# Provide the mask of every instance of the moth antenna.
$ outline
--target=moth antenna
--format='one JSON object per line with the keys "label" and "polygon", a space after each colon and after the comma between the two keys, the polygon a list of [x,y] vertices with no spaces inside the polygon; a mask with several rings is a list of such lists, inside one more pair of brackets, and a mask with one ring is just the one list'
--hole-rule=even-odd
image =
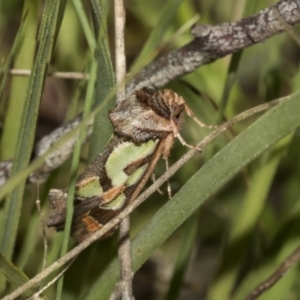
{"label": "moth antenna", "polygon": [[185,104],[185,110],[188,116],[192,118],[200,127],[212,129],[219,127],[216,125],[207,125],[199,120],[194,114],[190,108]]}
{"label": "moth antenna", "polygon": [[[156,177],[154,171],[151,175],[151,179],[153,183],[156,181]],[[158,188],[157,191],[160,195],[164,195],[164,194],[160,188]]]}
{"label": "moth antenna", "polygon": [[[169,201],[172,197],[172,192],[170,182],[168,178],[167,183],[167,189]],[[169,165],[168,158],[165,159],[166,168],[167,172],[169,169]]]}
{"label": "moth antenna", "polygon": [[185,142],[185,141],[178,132],[175,136],[181,143],[183,145],[189,148],[199,150],[197,151],[202,152],[202,149],[196,146],[192,145],[189,144]]}

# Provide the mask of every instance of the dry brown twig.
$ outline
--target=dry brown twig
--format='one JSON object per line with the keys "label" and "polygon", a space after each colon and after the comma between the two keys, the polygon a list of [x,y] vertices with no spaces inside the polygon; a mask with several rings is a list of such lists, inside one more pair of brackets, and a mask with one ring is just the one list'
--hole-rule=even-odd
{"label": "dry brown twig", "polygon": [[[130,229],[130,217],[128,216],[121,221],[119,229],[119,239],[118,254],[120,262],[121,275],[120,279],[115,288],[114,292],[109,299],[113,300],[121,299],[125,300],[129,300],[133,299],[132,282],[133,273],[131,263],[131,252]],[[123,0],[114,0],[115,26],[115,39],[116,71],[115,69],[116,77],[116,84],[119,88],[117,94],[117,103],[119,103],[125,99],[126,90],[124,85],[126,73],[126,67],[125,44],[124,38],[125,22],[125,13]]]}
{"label": "dry brown twig", "polygon": [[[88,73],[78,72],[48,72],[48,76],[54,77],[56,78],[67,79],[76,80],[89,79],[89,75]],[[11,69],[10,72],[11,75],[24,76],[30,76],[31,72],[31,70],[27,69]]]}
{"label": "dry brown twig", "polygon": [[44,253],[43,257],[42,272],[46,267],[47,257],[48,249],[48,245],[46,231],[46,226],[44,220],[44,218],[40,203],[40,199],[39,184],[37,184],[37,197],[36,204],[38,212],[39,213],[42,230],[43,241],[44,247]]}
{"label": "dry brown twig", "polygon": [[258,298],[261,295],[268,290],[273,286],[300,260],[300,246],[298,246],[281,264],[278,268],[268,279],[261,283],[254,289],[249,293],[245,299],[246,300],[254,300]]}
{"label": "dry brown twig", "polygon": [[32,300],[43,299],[39,297],[42,293],[57,281],[60,279],[69,268],[72,265],[73,261],[72,259],[71,262],[70,260],[58,275],[57,275],[42,288],[37,292],[30,297],[25,300]]}

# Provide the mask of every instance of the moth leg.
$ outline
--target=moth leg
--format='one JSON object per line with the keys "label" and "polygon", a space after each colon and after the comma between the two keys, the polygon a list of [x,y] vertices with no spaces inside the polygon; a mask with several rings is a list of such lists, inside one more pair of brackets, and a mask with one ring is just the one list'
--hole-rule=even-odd
{"label": "moth leg", "polygon": [[207,125],[199,120],[194,114],[190,108],[185,104],[185,110],[188,116],[192,118],[198,125],[204,128],[206,128],[213,129],[219,127],[216,125]]}
{"label": "moth leg", "polygon": [[[151,175],[151,179],[153,183],[156,181],[156,177],[154,171]],[[164,195],[163,191],[159,188],[158,187],[157,191],[160,195]]]}
{"label": "moth leg", "polygon": [[178,132],[175,136],[181,143],[183,145],[187,147],[192,149],[196,149],[197,151],[202,152],[202,149],[196,146],[192,145],[189,144],[185,142],[185,141]]}
{"label": "moth leg", "polygon": [[[186,146],[187,147],[192,149],[196,149],[200,152],[202,152],[202,149],[195,147],[197,146],[191,145],[189,144],[185,142],[185,141],[180,134],[178,128],[173,120],[171,120],[171,122],[173,129],[173,134],[175,138],[178,138],[182,145]],[[167,149],[167,146],[165,150],[167,150],[168,152],[168,155],[163,155],[163,157],[164,159],[168,157],[170,151],[170,147],[169,146],[168,151]]]}
{"label": "moth leg", "polygon": [[[168,178],[167,183],[167,189],[169,201],[172,197],[172,192],[170,182]],[[167,172],[169,169],[169,165],[168,158],[165,158],[166,170]]]}

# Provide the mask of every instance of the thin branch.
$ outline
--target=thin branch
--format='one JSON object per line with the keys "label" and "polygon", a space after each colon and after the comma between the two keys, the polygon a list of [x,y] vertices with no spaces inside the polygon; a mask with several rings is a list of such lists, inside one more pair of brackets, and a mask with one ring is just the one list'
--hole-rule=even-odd
{"label": "thin branch", "polygon": [[130,216],[128,215],[121,221],[119,229],[119,242],[118,255],[120,260],[121,278],[117,284],[114,292],[110,299],[111,300],[118,300],[116,299],[129,300],[134,299],[133,295],[132,286],[133,273],[131,259],[131,251],[130,228]]}
{"label": "thin branch", "polygon": [[[78,72],[48,72],[47,75],[52,77],[65,79],[80,80],[85,79],[85,80],[89,79],[89,75],[88,73]],[[31,74],[31,70],[27,69],[11,69],[9,73],[12,75],[23,76],[30,76]]]}
{"label": "thin branch", "polygon": [[[42,233],[44,246],[43,261],[41,271],[44,271],[46,267],[47,257],[48,250],[48,246],[46,232],[44,219],[41,208],[39,196],[39,184],[37,184],[37,197],[36,204],[39,215],[42,228]],[[37,296],[33,299],[39,299],[39,297]],[[40,286],[38,286],[38,290],[40,291]]]}
{"label": "thin branch", "polygon": [[48,249],[48,245],[46,231],[46,226],[44,220],[44,218],[40,203],[39,186],[39,184],[37,184],[37,197],[36,204],[39,215],[42,228],[42,232],[44,248],[43,262],[42,267],[42,271],[46,268],[47,258]]}
{"label": "thin branch", "polygon": [[[158,88],[162,87],[172,80],[178,77],[191,72],[201,66],[212,62],[218,59],[260,42],[264,42],[269,38],[283,31],[284,29],[282,18],[288,25],[293,25],[300,21],[300,0],[281,0],[275,5],[265,9],[254,15],[240,20],[236,22],[226,23],[214,26],[210,25],[197,25],[192,28],[191,33],[196,38],[188,44],[167,54],[148,66],[137,75],[130,83],[127,87],[127,94],[144,86],[150,86]],[[275,18],[274,10],[277,10],[282,19]]]}
{"label": "thin branch", "polygon": [[[132,277],[131,252],[130,229],[130,217],[128,216],[121,221],[119,229],[119,241],[118,254],[120,262],[121,277],[116,286],[115,290],[110,299],[113,300],[121,299],[125,300],[129,300],[133,299],[132,286]],[[117,95],[117,104],[121,103],[125,98],[126,89],[123,83],[126,75],[126,67],[125,44],[124,40],[125,20],[125,13],[123,0],[114,0],[115,26],[115,47],[116,59],[115,57],[116,65],[116,83],[119,87]]]}
{"label": "thin branch", "polygon": [[32,300],[39,299],[39,296],[47,289],[59,279],[61,278],[61,277],[68,269],[72,264],[73,263],[73,259],[72,261],[68,262],[61,272],[57,275],[50,281],[41,289],[29,298],[25,299],[28,300]]}
{"label": "thin branch", "polygon": [[[236,22],[219,24],[215,26],[207,25],[198,25],[193,27],[191,33],[196,37],[190,43],[180,48],[173,51],[150,64],[145,68],[127,85],[126,94],[129,95],[135,90],[145,86],[149,86],[160,88],[179,76],[192,72],[199,67],[212,62],[227,55],[260,42],[264,42],[269,38],[281,32],[287,27],[285,24],[294,25],[300,21],[300,0],[281,0],[275,5],[263,10],[252,16],[240,20]],[[61,166],[64,161],[70,157],[76,138],[74,138],[52,154],[46,161],[42,168],[31,175],[28,181],[32,183],[45,181],[51,171]],[[42,139],[38,144],[34,152],[36,156],[46,152],[49,148],[61,135],[66,133],[76,126],[77,126],[81,119],[81,115],[64,125]],[[0,163],[0,186],[4,184],[10,175],[12,165],[12,161],[5,161]],[[279,20],[274,12],[276,10],[281,17]],[[91,135],[91,129],[87,135]]]}
{"label": "thin branch", "polygon": [[261,295],[268,290],[278,282],[289,270],[291,268],[300,260],[300,246],[298,246],[294,251],[294,252],[287,257],[282,263],[276,271],[265,281],[258,285],[255,289],[251,291],[245,299],[246,300],[254,300],[258,298]]}
{"label": "thin branch", "polygon": [[294,30],[293,26],[286,22],[284,18],[283,18],[275,7],[274,6],[273,11],[277,19],[281,22],[284,29],[286,33],[290,35],[293,40],[300,46],[300,40],[297,34]]}
{"label": "thin branch", "polygon": [[125,86],[121,85],[124,81],[126,74],[126,66],[125,45],[124,41],[125,19],[125,11],[123,5],[123,0],[114,0],[115,26],[115,53],[116,59],[115,57],[116,69],[116,84],[119,86],[117,96],[117,103],[122,102],[125,98]]}
{"label": "thin branch", "polygon": [[[68,262],[79,254],[85,249],[104,235],[110,230],[116,226],[142,203],[173,175],[190,159],[199,151],[195,148],[191,149],[173,165],[155,182],[145,191],[131,203],[118,215],[92,235],[74,248],[64,256],[59,259],[39,274],[34,277],[25,284],[20,287],[13,292],[2,299],[3,300],[12,300],[17,298],[30,288],[36,285],[50,274]],[[262,112],[276,105],[286,101],[292,97],[288,96],[258,106],[241,113],[225,123],[216,129],[198,143],[197,148],[203,148],[223,132],[237,123],[250,117],[257,113]]]}

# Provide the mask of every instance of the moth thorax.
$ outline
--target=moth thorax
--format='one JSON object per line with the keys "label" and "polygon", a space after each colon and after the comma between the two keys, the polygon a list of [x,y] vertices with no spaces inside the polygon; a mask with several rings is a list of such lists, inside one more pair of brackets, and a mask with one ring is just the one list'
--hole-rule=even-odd
{"label": "moth thorax", "polygon": [[164,100],[164,104],[168,107],[169,113],[169,117],[170,119],[174,119],[175,122],[178,123],[181,116],[181,114],[184,110],[185,108],[185,102],[183,98],[173,91],[169,89],[165,89],[161,91]]}

